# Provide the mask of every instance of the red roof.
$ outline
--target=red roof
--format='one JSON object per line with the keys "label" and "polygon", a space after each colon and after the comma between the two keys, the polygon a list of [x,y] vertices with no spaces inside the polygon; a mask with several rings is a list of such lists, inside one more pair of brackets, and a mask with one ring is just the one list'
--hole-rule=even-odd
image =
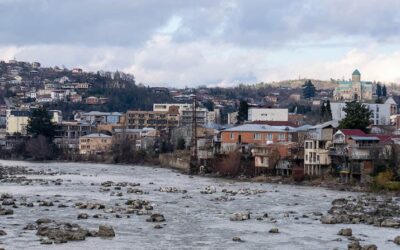
{"label": "red roof", "polygon": [[359,129],[340,129],[341,132],[346,136],[367,136],[367,134],[361,130]]}
{"label": "red roof", "polygon": [[295,124],[295,123],[287,121],[254,121],[249,124],[259,124],[273,126],[284,126],[297,127],[299,126]]}

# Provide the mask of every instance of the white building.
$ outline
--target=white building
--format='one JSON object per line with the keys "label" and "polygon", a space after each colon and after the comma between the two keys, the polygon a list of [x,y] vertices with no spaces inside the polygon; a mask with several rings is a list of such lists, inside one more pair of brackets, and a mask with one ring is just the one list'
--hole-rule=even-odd
{"label": "white building", "polygon": [[231,112],[233,113],[228,113],[228,119],[227,123],[230,124],[234,125],[237,124],[238,120],[237,121],[238,112]]}
{"label": "white building", "polygon": [[192,104],[182,103],[166,103],[164,104],[160,103],[157,103],[153,104],[153,111],[169,112],[167,111],[169,111],[171,107],[178,107],[178,111],[181,116],[182,114],[183,109],[190,109],[192,108]]}
{"label": "white building", "polygon": [[25,110],[14,110],[8,109],[6,112],[6,133],[10,135],[17,133],[24,135],[28,134],[27,133],[27,125],[29,120],[30,112],[31,111]]}
{"label": "white building", "polygon": [[248,111],[248,121],[288,121],[288,109],[284,109],[266,108],[250,108]]}
{"label": "white building", "polygon": [[[397,114],[397,105],[395,101],[391,97],[387,99],[385,103],[381,104],[377,103],[361,103],[364,105],[370,110],[372,111],[371,122],[374,125],[390,125],[391,121],[390,116]],[[346,113],[342,110],[346,107],[346,102],[331,102],[332,119],[340,121],[346,117]]]}

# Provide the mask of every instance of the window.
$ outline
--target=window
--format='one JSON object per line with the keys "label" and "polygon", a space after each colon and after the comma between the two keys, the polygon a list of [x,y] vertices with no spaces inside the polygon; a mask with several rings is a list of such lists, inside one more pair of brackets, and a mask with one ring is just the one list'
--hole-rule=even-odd
{"label": "window", "polygon": [[234,133],[232,131],[230,134],[230,139],[234,140],[232,139],[236,138],[234,137]]}
{"label": "window", "polygon": [[308,155],[307,153],[305,158],[307,158],[304,160],[308,161]]}
{"label": "window", "polygon": [[254,135],[253,139],[254,137],[254,140],[261,140],[261,134],[259,133],[254,133],[253,137]]}
{"label": "window", "polygon": [[280,133],[278,139],[280,140],[284,140],[285,138],[285,134],[284,133]]}
{"label": "window", "polygon": [[317,162],[321,161],[320,160],[320,156],[318,154],[317,156]]}
{"label": "window", "polygon": [[267,133],[267,139],[268,141],[272,141],[273,139],[273,134],[269,133],[268,135]]}

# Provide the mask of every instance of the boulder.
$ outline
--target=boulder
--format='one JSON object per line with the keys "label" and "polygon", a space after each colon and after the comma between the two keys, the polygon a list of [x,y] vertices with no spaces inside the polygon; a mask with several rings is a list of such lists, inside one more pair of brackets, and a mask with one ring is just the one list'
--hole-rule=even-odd
{"label": "boulder", "polygon": [[378,249],[376,245],[372,244],[368,244],[370,245],[366,245],[362,246],[362,250],[377,250]]}
{"label": "boulder", "polygon": [[77,219],[88,219],[89,217],[89,215],[85,213],[80,213],[77,217]]}
{"label": "boulder", "polygon": [[352,229],[350,228],[343,228],[345,229],[341,229],[338,233],[338,235],[345,236],[352,236]]}
{"label": "boulder", "polygon": [[153,214],[145,221],[150,222],[164,222],[165,220],[165,219],[164,215],[160,214]]}
{"label": "boulder", "polygon": [[51,219],[47,218],[41,218],[37,220],[36,219],[36,224],[40,225],[41,224],[45,224],[50,223],[53,221]]}
{"label": "boulder", "polygon": [[7,234],[5,231],[0,229],[0,236],[8,235]]}
{"label": "boulder", "polygon": [[326,216],[322,216],[320,219],[321,223],[324,224],[336,224],[336,220],[333,216],[329,215],[324,215]]}
{"label": "boulder", "polygon": [[100,225],[99,228],[99,232],[98,230],[97,236],[102,237],[115,237],[115,233],[113,227],[109,225]]}
{"label": "boulder", "polygon": [[271,228],[269,231],[269,233],[279,233],[279,229],[277,228]]}
{"label": "boulder", "polygon": [[392,227],[396,228],[400,227],[400,222],[399,220],[389,219],[385,219],[385,220],[381,222],[381,226],[384,227]]}
{"label": "boulder", "polygon": [[241,221],[250,219],[250,213],[246,212],[248,213],[235,213],[230,216],[230,220],[233,221]]}
{"label": "boulder", "polygon": [[240,237],[236,236],[232,238],[232,241],[239,242],[244,242]]}
{"label": "boulder", "polygon": [[40,244],[44,244],[49,245],[53,244],[53,241],[49,239],[43,238],[40,240]]}
{"label": "boulder", "polygon": [[394,242],[395,244],[400,245],[400,236],[396,236],[398,237],[395,237]]}
{"label": "boulder", "polygon": [[13,199],[9,198],[8,199],[4,199],[2,202],[2,205],[7,206],[15,205],[15,203]]}
{"label": "boulder", "polygon": [[12,215],[14,213],[12,209],[10,209],[0,208],[0,216],[3,215]]}
{"label": "boulder", "polygon": [[36,225],[32,223],[29,223],[22,229],[27,230],[36,230],[37,228],[37,226]]}
{"label": "boulder", "polygon": [[348,250],[362,250],[362,248],[359,242],[357,241],[355,241],[348,244]]}

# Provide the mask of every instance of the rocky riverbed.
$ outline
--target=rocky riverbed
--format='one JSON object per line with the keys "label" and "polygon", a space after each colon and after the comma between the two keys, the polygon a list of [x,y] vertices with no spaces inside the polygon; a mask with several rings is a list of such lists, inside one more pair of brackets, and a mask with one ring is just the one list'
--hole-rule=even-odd
{"label": "rocky riverbed", "polygon": [[133,166],[69,163],[39,163],[0,161],[0,248],[8,249],[185,249],[381,249],[400,249],[399,210],[400,198],[334,191],[321,188],[240,182],[184,175],[167,169]]}

